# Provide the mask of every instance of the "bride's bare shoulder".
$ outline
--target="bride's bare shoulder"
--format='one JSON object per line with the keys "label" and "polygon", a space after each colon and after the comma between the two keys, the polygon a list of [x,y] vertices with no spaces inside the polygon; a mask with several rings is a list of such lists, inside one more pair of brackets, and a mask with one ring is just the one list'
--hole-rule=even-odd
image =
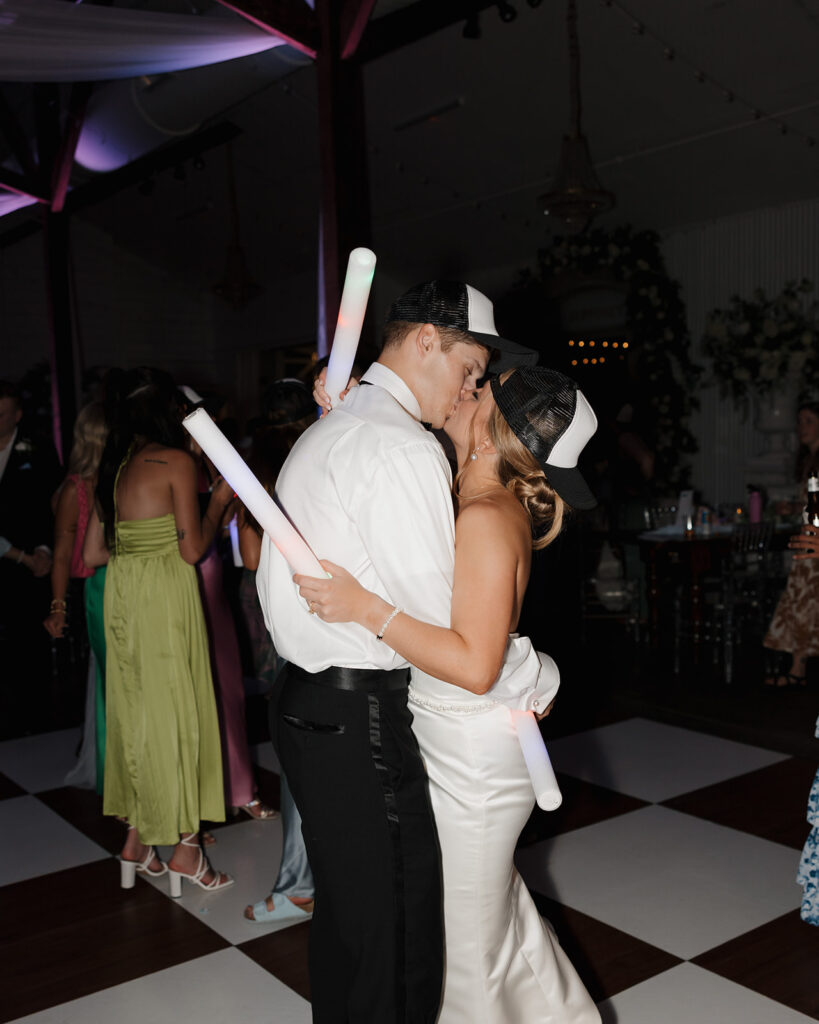
{"label": "bride's bare shoulder", "polygon": [[505,489],[499,489],[460,503],[456,524],[456,535],[463,535],[474,533],[482,534],[485,541],[490,536],[503,536],[507,538],[518,533],[529,539],[530,529],[527,513],[513,495]]}

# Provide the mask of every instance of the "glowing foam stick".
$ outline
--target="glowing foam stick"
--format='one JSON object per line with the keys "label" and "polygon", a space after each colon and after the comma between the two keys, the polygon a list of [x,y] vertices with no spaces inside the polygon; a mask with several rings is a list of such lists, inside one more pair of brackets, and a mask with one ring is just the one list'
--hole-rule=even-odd
{"label": "glowing foam stick", "polygon": [[359,340],[377,258],[371,250],[361,247],[353,250],[350,254],[340,305],[338,319],[329,359],[325,387],[334,406],[341,392],[346,387],[354,361]]}
{"label": "glowing foam stick", "polygon": [[184,417],[183,424],[271,539],[295,572],[321,578],[328,577],[314,554],[261,484],[239,454],[216,425],[205,410],[201,408]]}
{"label": "glowing foam stick", "polygon": [[235,514],[229,522],[229,533],[234,567],[243,567],[244,564],[241,556],[239,540],[237,516]]}
{"label": "glowing foam stick", "polygon": [[535,794],[537,803],[543,810],[550,811],[555,810],[562,804],[562,796],[536,719],[531,711],[512,710],[513,721]]}

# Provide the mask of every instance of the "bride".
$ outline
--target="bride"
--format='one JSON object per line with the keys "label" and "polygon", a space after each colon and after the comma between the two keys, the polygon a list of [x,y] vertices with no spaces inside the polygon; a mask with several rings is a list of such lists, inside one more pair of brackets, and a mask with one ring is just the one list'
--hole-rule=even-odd
{"label": "bride", "polygon": [[444,426],[459,459],[454,489],[457,507],[455,564],[450,629],[416,620],[365,588],[341,567],[322,561],[332,580],[295,575],[294,579],[312,611],[328,622],[354,622],[370,630],[413,665],[409,698],[416,734],[426,766],[442,855],[446,956],[444,994],[438,1024],[595,1024],[600,1015],[549,925],[540,916],[512,862],[516,841],[534,806],[534,795],[509,708],[529,708],[547,714],[559,681],[554,663],[514,634],[530,571],[532,550],[545,547],[559,535],[566,507],[592,508],[595,500],[576,468],[577,457],[596,428],[596,416],[574,381],[550,369],[523,367],[492,379],[471,400],[463,401]]}

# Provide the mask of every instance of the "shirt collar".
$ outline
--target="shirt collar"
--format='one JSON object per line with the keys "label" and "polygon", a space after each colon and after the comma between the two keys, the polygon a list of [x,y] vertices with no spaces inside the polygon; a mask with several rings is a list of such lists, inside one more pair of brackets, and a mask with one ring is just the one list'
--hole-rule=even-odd
{"label": "shirt collar", "polygon": [[415,420],[421,421],[421,409],[417,399],[405,381],[387,366],[378,362],[373,362],[362,377],[361,381],[384,388]]}

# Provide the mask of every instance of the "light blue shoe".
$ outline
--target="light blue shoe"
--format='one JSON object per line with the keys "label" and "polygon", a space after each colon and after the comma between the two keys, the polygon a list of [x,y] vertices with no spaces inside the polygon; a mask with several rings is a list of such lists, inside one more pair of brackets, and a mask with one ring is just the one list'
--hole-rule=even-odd
{"label": "light blue shoe", "polygon": [[283,894],[275,892],[272,894],[273,904],[273,910],[268,910],[266,900],[259,901],[252,906],[253,921],[257,923],[282,923],[286,922],[295,923],[309,920],[313,917],[312,907],[309,912],[294,904]]}

